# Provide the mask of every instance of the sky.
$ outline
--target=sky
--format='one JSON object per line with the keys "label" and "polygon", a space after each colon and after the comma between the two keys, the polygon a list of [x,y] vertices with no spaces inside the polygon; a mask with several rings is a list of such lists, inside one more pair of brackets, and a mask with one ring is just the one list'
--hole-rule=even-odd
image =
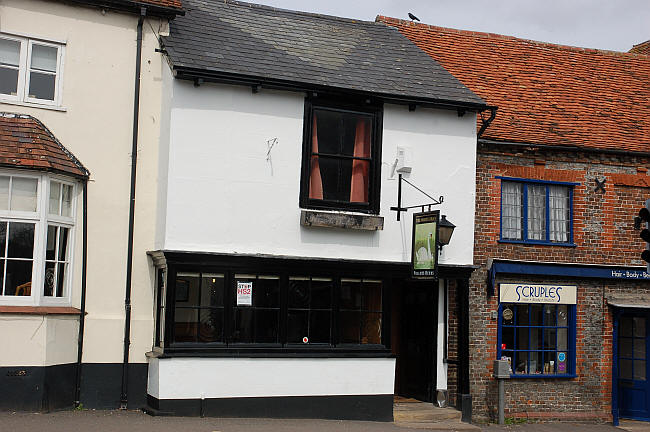
{"label": "sky", "polygon": [[292,0],[247,0],[251,2],[277,7],[373,21],[377,15],[408,19],[408,12],[413,13],[424,23],[445,27],[495,33],[560,44],[617,51],[627,51],[634,45],[650,39],[650,0],[322,0],[318,1]]}

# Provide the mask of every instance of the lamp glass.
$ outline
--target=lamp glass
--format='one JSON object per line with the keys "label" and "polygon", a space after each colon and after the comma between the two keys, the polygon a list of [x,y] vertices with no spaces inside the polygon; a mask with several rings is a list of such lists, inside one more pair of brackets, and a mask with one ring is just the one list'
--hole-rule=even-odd
{"label": "lamp glass", "polygon": [[441,246],[448,245],[452,236],[453,232],[455,228],[455,225],[448,221],[445,215],[442,215],[439,224],[438,232],[439,236],[439,241]]}

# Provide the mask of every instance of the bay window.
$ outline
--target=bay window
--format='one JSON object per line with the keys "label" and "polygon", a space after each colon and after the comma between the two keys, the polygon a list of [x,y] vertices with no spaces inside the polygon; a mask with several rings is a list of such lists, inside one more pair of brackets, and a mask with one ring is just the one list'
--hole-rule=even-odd
{"label": "bay window", "polygon": [[21,305],[70,304],[70,276],[72,236],[74,226],[74,184],[61,179],[55,179],[48,175],[32,175],[13,172],[0,173],[0,305]]}
{"label": "bay window", "polygon": [[501,241],[512,242],[559,244],[571,245],[573,241],[572,231],[573,199],[573,183],[561,183],[499,178],[503,179],[501,185]]}
{"label": "bay window", "polygon": [[59,105],[60,95],[60,87],[62,68],[63,45],[39,40],[9,35],[0,34],[0,100],[20,102],[29,102],[44,105]]}

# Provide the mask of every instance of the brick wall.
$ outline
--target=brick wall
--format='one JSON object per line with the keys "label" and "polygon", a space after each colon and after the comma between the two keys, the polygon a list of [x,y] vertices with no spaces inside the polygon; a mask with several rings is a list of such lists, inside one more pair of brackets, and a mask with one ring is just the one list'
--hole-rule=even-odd
{"label": "brick wall", "polygon": [[[492,361],[496,358],[497,338],[497,321],[492,314],[498,310],[498,297],[487,298],[487,259],[494,258],[548,262],[611,264],[626,266],[644,265],[639,256],[644,244],[633,227],[633,217],[650,195],[650,178],[647,171],[650,159],[640,157],[511,148],[478,145],[475,244],[475,264],[480,266],[470,279],[470,378],[474,420],[494,419],[496,415],[496,382],[492,377]],[[497,281],[525,281],[578,285],[576,367],[577,379],[513,379],[506,383],[507,416],[546,418],[598,419],[605,420],[611,417],[612,316],[610,308],[605,305],[604,295],[610,292],[650,292],[650,283],[603,280],[555,280],[524,276]],[[499,243],[500,181],[496,176],[558,181],[575,182],[573,205],[574,211],[573,239],[576,247],[551,246]],[[597,192],[595,180],[605,180],[605,193]]]}

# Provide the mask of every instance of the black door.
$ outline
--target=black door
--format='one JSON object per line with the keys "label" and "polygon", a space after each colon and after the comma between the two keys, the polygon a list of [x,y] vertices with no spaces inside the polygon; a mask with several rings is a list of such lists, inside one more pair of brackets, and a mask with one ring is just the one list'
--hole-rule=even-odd
{"label": "black door", "polygon": [[436,386],[434,365],[435,359],[437,320],[437,299],[438,283],[433,281],[419,282],[406,282],[402,291],[401,330],[401,341],[398,356],[400,379],[399,395],[424,401],[432,402],[435,396],[435,390]]}

